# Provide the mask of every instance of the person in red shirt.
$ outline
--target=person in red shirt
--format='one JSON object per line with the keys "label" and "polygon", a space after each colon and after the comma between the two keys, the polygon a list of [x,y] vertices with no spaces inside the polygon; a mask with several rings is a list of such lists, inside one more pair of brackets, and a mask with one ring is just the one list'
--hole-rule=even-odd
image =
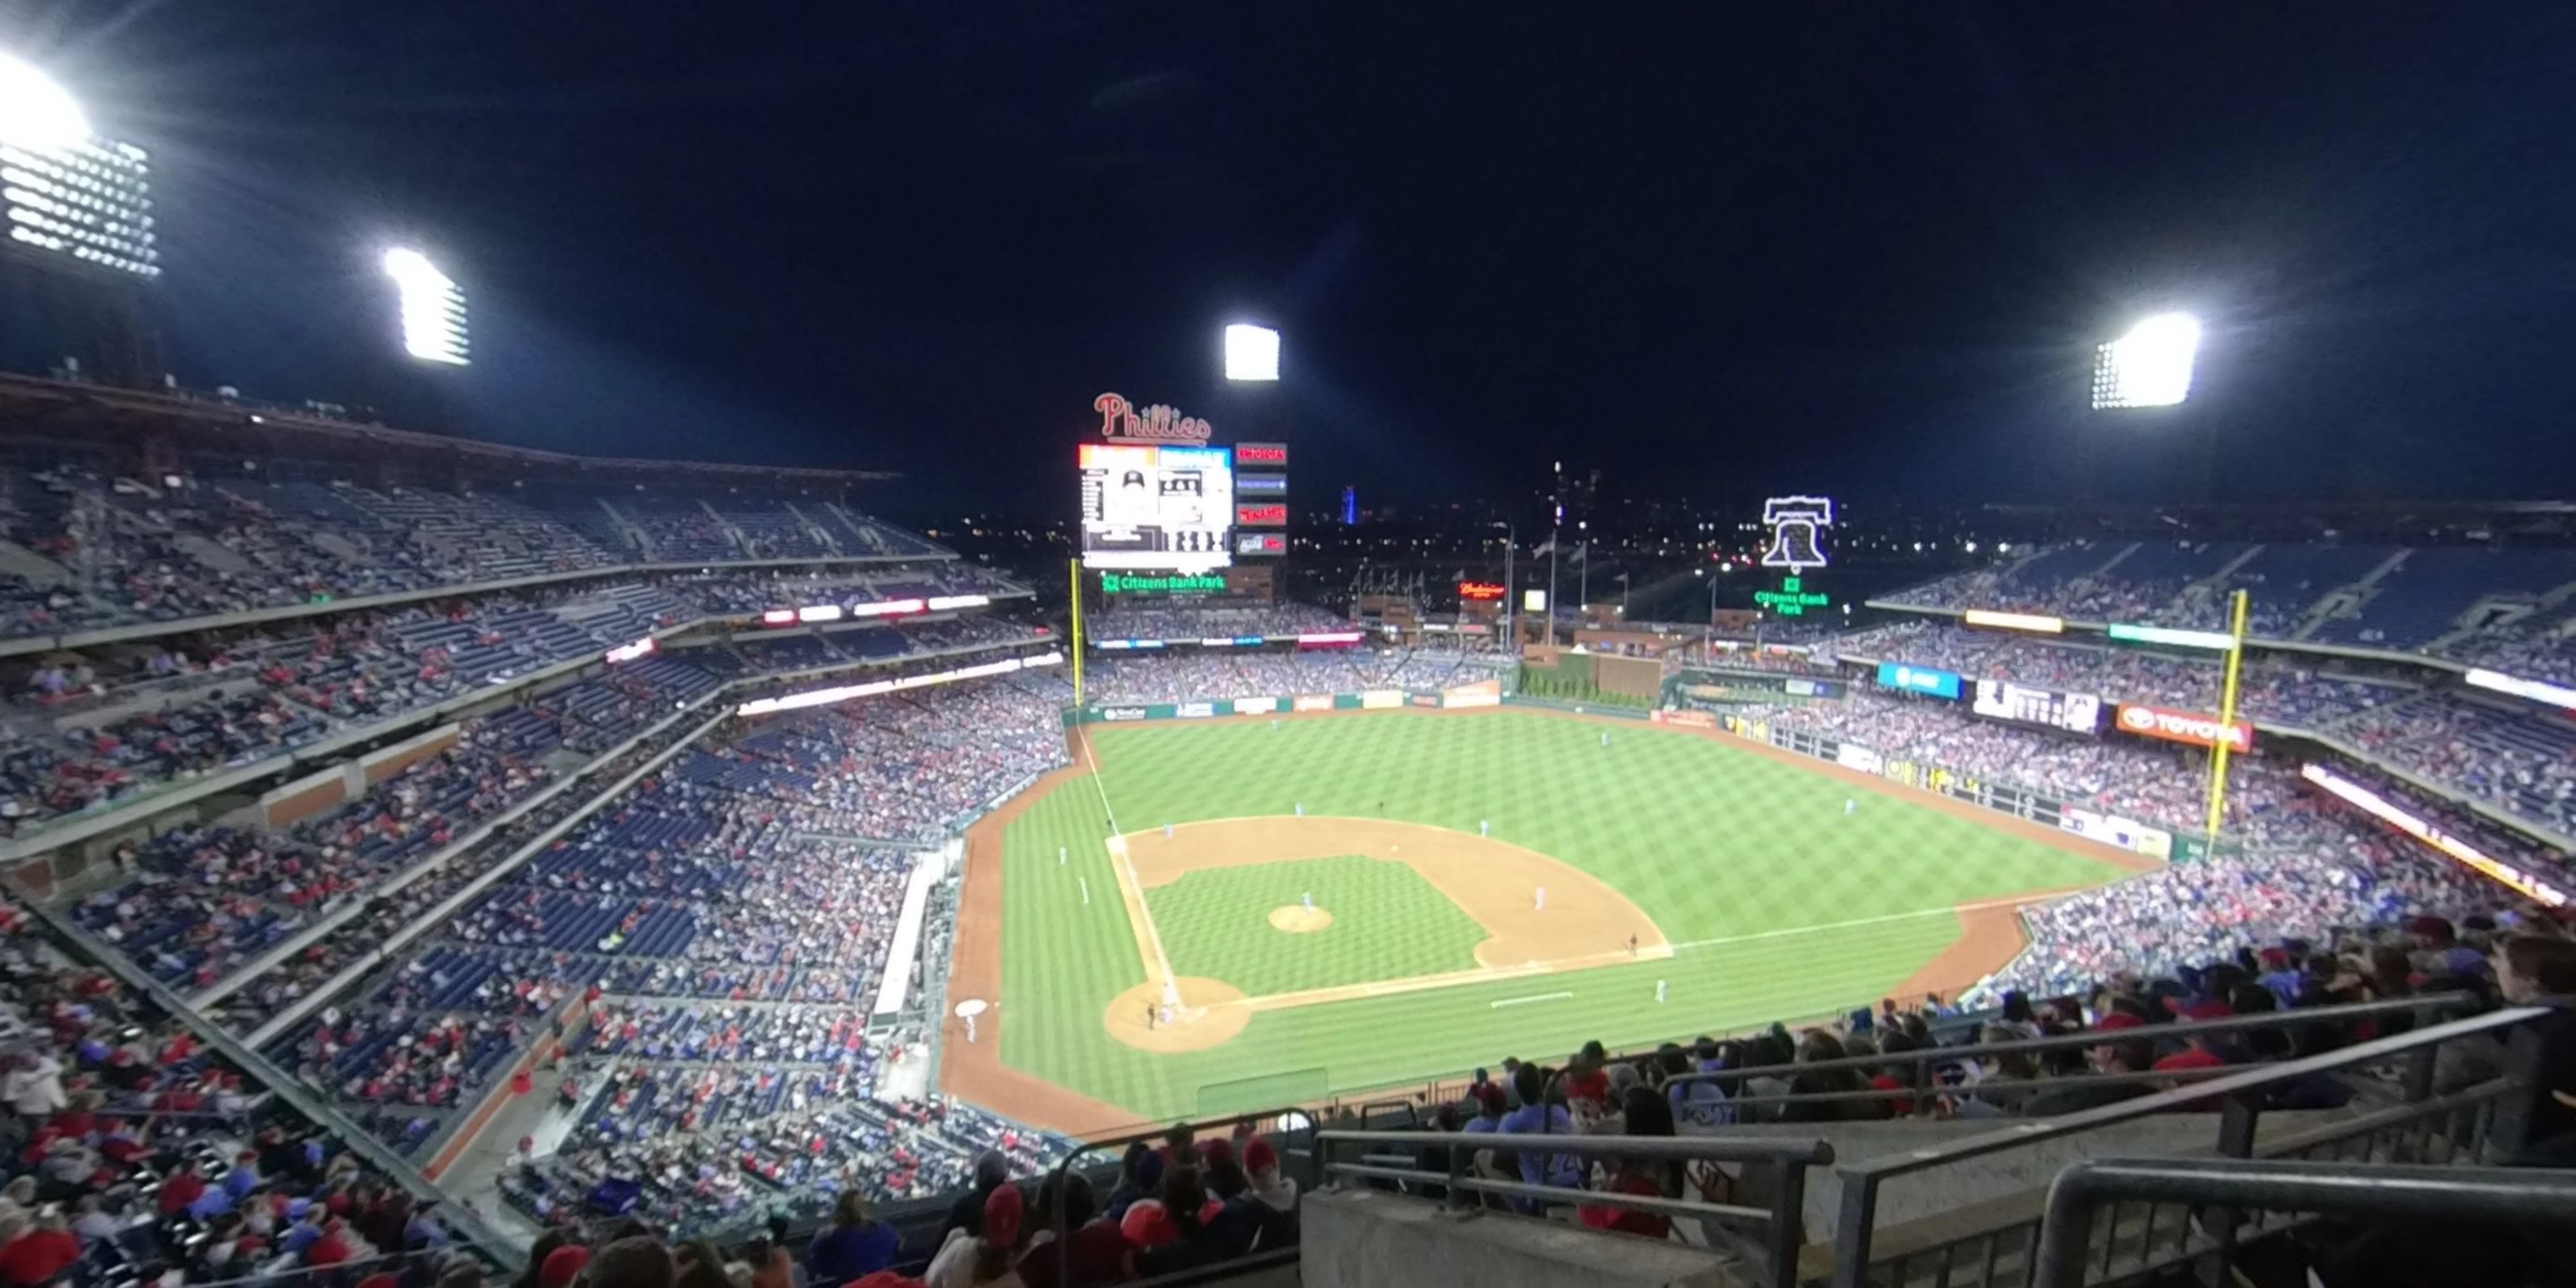
{"label": "person in red shirt", "polygon": [[0,1246],[0,1282],[15,1288],[34,1288],[51,1282],[80,1257],[79,1239],[68,1231],[64,1218],[57,1212],[50,1212],[40,1218],[35,1226],[5,1246]]}
{"label": "person in red shirt", "polygon": [[163,1181],[157,1193],[157,1208],[163,1216],[173,1216],[183,1213],[202,1196],[207,1184],[198,1174],[195,1162],[183,1164]]}
{"label": "person in red shirt", "polygon": [[325,1221],[323,1234],[306,1248],[304,1255],[305,1264],[314,1267],[328,1267],[347,1261],[351,1255],[343,1222],[336,1216]]}
{"label": "person in red shirt", "polygon": [[[1662,1240],[1671,1238],[1671,1219],[1659,1213],[1609,1205],[1578,1205],[1577,1218],[1587,1228]],[[1673,1165],[1668,1161],[1622,1158],[1601,1188],[1605,1192],[1644,1197],[1675,1197],[1679,1189],[1671,1185]],[[1623,1135],[1646,1138],[1675,1136],[1671,1106],[1665,1096],[1646,1088],[1634,1087],[1623,1098],[1620,1106]]]}
{"label": "person in red shirt", "polygon": [[1587,1042],[1563,1074],[1562,1084],[1567,1101],[1590,1101],[1597,1113],[1606,1113],[1611,1106],[1606,1051],[1600,1041]]}

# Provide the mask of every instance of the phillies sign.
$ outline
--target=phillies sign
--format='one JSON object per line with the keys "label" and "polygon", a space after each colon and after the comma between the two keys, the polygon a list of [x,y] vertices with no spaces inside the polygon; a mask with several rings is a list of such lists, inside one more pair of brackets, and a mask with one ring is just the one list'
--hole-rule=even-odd
{"label": "phillies sign", "polygon": [[2223,735],[2231,750],[2240,754],[2250,752],[2254,734],[2250,722],[2240,721],[2224,726],[2213,716],[2134,704],[2120,704],[2117,709],[2116,721],[2119,728],[2133,734],[2206,747],[2214,746]]}
{"label": "phillies sign", "polygon": [[1179,442],[1206,443],[1211,436],[1213,427],[1204,419],[1186,416],[1173,407],[1160,404],[1137,408],[1121,395],[1113,392],[1100,394],[1094,401],[1094,410],[1102,417],[1100,431],[1103,438],[1115,442]]}

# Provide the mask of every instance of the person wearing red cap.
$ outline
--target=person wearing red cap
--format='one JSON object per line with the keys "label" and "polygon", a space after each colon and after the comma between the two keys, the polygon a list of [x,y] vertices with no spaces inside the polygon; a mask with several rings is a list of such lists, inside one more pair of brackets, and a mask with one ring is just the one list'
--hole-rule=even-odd
{"label": "person wearing red cap", "polygon": [[1005,1183],[990,1191],[983,1206],[980,1234],[969,1234],[961,1229],[953,1231],[933,1258],[922,1279],[927,1288],[975,1288],[1008,1275],[1024,1246],[1025,1201],[1017,1186]]}
{"label": "person wearing red cap", "polygon": [[561,1246],[548,1253],[540,1264],[538,1279],[539,1288],[570,1288],[590,1259],[591,1254],[589,1248],[579,1245]]}
{"label": "person wearing red cap", "polygon": [[1298,1190],[1294,1180],[1281,1175],[1276,1150],[1265,1137],[1256,1136],[1247,1142],[1243,1154],[1243,1163],[1249,1182],[1247,1194],[1251,1199],[1276,1212],[1291,1212],[1296,1205]]}

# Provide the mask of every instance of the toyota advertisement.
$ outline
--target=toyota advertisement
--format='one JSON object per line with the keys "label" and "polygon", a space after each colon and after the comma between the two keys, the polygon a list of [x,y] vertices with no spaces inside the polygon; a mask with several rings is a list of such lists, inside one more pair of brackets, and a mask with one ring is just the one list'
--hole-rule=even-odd
{"label": "toyota advertisement", "polygon": [[1877,669],[1877,684],[1886,688],[1956,700],[1962,694],[1962,676],[1949,671],[1892,662],[1880,662]]}
{"label": "toyota advertisement", "polygon": [[2255,733],[2250,722],[2240,720],[2224,727],[2214,715],[2124,703],[2117,706],[2116,723],[2119,730],[2140,736],[2204,747],[2215,746],[2223,731],[2231,751],[2239,754],[2251,752]]}

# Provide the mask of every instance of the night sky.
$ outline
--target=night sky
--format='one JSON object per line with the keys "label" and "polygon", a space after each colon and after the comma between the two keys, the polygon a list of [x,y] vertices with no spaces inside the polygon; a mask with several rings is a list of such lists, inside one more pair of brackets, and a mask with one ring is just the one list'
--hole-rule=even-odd
{"label": "night sky", "polygon": [[[888,503],[1063,513],[1096,392],[1180,404],[1231,437],[1290,439],[1300,480],[1422,502],[1530,490],[1553,459],[1602,468],[1629,495],[1706,497],[1791,488],[1923,500],[2043,499],[2066,489],[2078,432],[2105,435],[2109,491],[2151,497],[2180,488],[2176,443],[2217,433],[2233,498],[2564,495],[2576,473],[2576,4],[2181,4],[934,4],[161,3],[54,0],[0,7],[0,38],[68,83],[104,128],[147,145],[159,166],[168,332],[182,379],[273,398],[371,399],[390,343],[371,252],[396,238],[427,248],[473,295],[477,360],[452,404],[469,433],[571,451],[898,468],[916,479]],[[2180,306],[2209,325],[2196,399],[2182,410],[2104,419],[2083,410],[2090,347],[2147,311]],[[1248,394],[1217,380],[1217,328],[1245,318],[1286,331],[1287,382]]]}

